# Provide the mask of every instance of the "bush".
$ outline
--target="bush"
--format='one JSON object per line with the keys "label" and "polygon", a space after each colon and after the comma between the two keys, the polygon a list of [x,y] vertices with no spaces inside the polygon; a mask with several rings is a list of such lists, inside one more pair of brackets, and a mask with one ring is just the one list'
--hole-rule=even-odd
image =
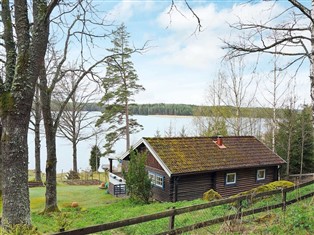
{"label": "bush", "polygon": [[130,196],[131,201],[138,203],[148,203],[151,195],[151,190],[152,188],[151,181],[145,168],[145,164],[146,160],[147,157],[145,153],[139,153],[138,151],[130,150],[130,162],[128,166],[128,171],[123,173],[125,177],[128,195]]}
{"label": "bush", "polygon": [[282,181],[277,181],[273,182],[263,185],[257,187],[247,191],[239,193],[239,194],[232,196],[233,197],[241,196],[245,195],[249,195],[254,196],[254,195],[259,193],[271,191],[277,189],[281,189],[285,188],[294,187],[295,185],[295,184],[289,181],[280,180]]}
{"label": "bush", "polygon": [[220,194],[212,189],[209,190],[203,194],[203,200],[210,201],[221,199],[223,197]]}
{"label": "bush", "polygon": [[100,162],[101,153],[97,145],[94,145],[92,148],[90,155],[89,163],[91,168],[93,172],[97,171],[99,166]]}
{"label": "bush", "polygon": [[18,225],[14,225],[10,226],[7,230],[0,230],[1,234],[6,235],[40,235],[41,233],[37,231],[37,228],[29,225],[23,224],[16,224]]}

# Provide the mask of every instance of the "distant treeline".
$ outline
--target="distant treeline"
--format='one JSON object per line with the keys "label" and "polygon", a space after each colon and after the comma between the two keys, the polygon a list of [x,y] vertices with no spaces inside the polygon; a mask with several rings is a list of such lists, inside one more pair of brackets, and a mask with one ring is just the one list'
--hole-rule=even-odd
{"label": "distant treeline", "polygon": [[[236,108],[231,106],[222,106],[218,108],[210,106],[201,106],[185,104],[174,104],[157,103],[153,104],[131,104],[129,108],[131,115],[165,115],[188,116],[192,116],[199,112],[199,110],[205,110],[207,114],[213,113],[218,110],[222,116],[231,118],[235,116]],[[253,107],[251,108],[241,108],[241,117],[268,118],[272,118],[272,108],[267,108]],[[85,111],[101,111],[101,108],[95,103],[90,103],[85,106]],[[284,109],[277,109],[277,115],[280,116]]]}
{"label": "distant treeline", "polygon": [[155,104],[134,104],[130,105],[130,112],[134,115],[168,115],[187,116],[192,116],[193,114],[193,110],[197,107],[196,105],[178,104],[172,104],[159,103]]}

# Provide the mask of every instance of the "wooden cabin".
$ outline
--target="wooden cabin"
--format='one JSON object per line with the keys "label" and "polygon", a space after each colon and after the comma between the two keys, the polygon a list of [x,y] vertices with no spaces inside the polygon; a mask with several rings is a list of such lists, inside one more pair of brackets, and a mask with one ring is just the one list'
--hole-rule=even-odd
{"label": "wooden cabin", "polygon": [[[132,147],[141,152],[147,152],[146,168],[153,184],[153,198],[160,201],[171,201],[190,200],[202,198],[204,192],[213,189],[224,197],[227,197],[248,190],[257,186],[278,180],[279,167],[286,162],[253,136],[237,136],[233,137],[187,137],[165,138],[143,138]],[[126,165],[129,160],[129,152],[126,152],[121,158]]]}

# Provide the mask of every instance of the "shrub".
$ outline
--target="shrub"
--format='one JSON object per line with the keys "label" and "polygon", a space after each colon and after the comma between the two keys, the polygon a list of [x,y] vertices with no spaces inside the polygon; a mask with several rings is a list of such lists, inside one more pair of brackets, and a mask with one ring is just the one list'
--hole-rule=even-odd
{"label": "shrub", "polygon": [[131,201],[135,202],[144,203],[148,203],[151,195],[151,187],[152,189],[151,181],[145,168],[145,164],[146,160],[147,157],[145,153],[138,153],[140,152],[134,150],[130,150],[130,162],[128,166],[128,171],[123,173],[125,174],[124,175],[126,180],[127,191],[130,197]]}
{"label": "shrub", "polygon": [[93,172],[98,170],[98,169],[100,162],[101,153],[97,145],[94,145],[92,148],[90,155],[89,163],[91,168]]}
{"label": "shrub", "polygon": [[216,199],[220,199],[223,197],[220,194],[212,189],[209,190],[203,194],[203,200],[209,201],[218,200]]}
{"label": "shrub", "polygon": [[37,231],[37,228],[29,225],[23,224],[16,224],[18,225],[14,225],[10,226],[7,230],[4,230],[0,231],[2,235],[40,235],[41,233]]}
{"label": "shrub", "polygon": [[277,181],[273,182],[263,185],[257,187],[247,191],[239,193],[239,194],[232,196],[233,197],[248,195],[254,196],[254,195],[259,193],[271,191],[277,189],[281,189],[285,188],[294,187],[295,185],[295,184],[289,181],[280,180],[282,181]]}

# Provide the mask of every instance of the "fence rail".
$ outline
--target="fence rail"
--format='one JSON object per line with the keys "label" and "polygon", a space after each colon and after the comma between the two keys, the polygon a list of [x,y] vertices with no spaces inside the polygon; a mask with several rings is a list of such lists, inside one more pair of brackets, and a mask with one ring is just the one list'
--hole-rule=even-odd
{"label": "fence rail", "polygon": [[[224,222],[225,221],[262,212],[268,210],[279,208],[286,209],[286,206],[307,198],[314,196],[314,191],[290,200],[287,200],[287,193],[304,187],[309,185],[314,184],[314,180],[293,187],[284,189],[278,189],[253,195],[223,199],[202,204],[179,208],[175,208],[162,212],[113,222],[72,230],[56,233],[53,235],[82,235],[115,229],[124,227],[126,226],[138,224],[163,218],[169,218],[169,230],[158,234],[158,235],[175,234],[179,234],[211,225]],[[176,216],[187,213],[221,205],[229,204],[231,203],[235,203],[239,205],[237,213],[212,219],[191,225],[182,227],[175,229],[174,227],[174,223]],[[274,195],[282,193],[282,202],[276,204],[244,211],[242,211],[242,201],[247,200],[252,200],[253,198],[257,198]]]}

